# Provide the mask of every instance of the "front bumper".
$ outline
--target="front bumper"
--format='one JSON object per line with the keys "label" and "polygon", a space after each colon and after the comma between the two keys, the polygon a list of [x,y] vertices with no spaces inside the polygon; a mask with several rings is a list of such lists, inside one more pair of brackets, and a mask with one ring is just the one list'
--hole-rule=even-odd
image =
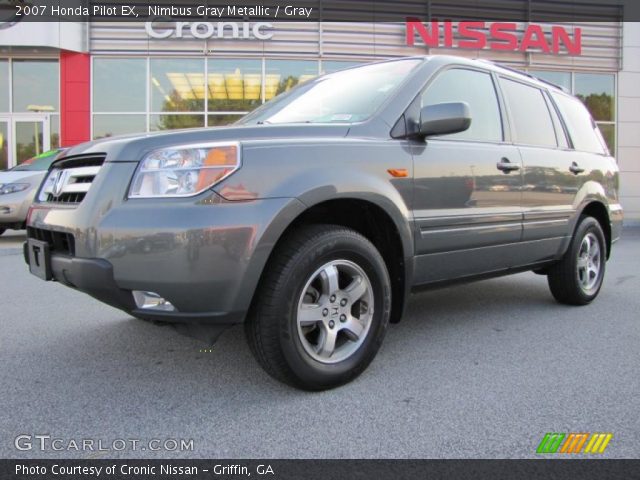
{"label": "front bumper", "polygon": [[[76,258],[66,255],[51,255],[51,262],[52,275],[54,280],[69,287],[82,291],[102,302],[141,318],[152,320],[186,323],[192,322],[197,323],[234,324],[242,321],[243,315],[238,312],[206,312],[190,313],[155,311],[147,309],[138,309],[133,299],[131,291],[121,288],[114,279],[113,265],[109,261],[102,259]],[[29,258],[26,241],[23,246],[24,261],[29,264]]]}
{"label": "front bumper", "polygon": [[[284,230],[296,216],[304,210],[304,205],[296,199],[285,198],[245,201],[227,201],[211,190],[194,197],[181,199],[146,199],[126,200],[127,187],[136,164],[124,163],[105,163],[84,200],[78,205],[34,204],[27,222],[28,237],[44,240],[52,237],[51,231],[66,238],[72,235],[73,241],[52,242],[51,261],[53,279],[84,292],[106,303],[138,317],[171,322],[225,324],[242,322],[250,306],[254,291],[273,247]],[[132,294],[134,290],[154,292],[172,304],[177,311],[137,309]]]}

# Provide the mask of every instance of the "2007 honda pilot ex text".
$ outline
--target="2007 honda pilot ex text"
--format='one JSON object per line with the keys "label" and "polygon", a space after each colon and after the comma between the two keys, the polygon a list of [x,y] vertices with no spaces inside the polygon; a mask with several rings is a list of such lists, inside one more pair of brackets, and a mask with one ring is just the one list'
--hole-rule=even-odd
{"label": "2007 honda pilot ex text", "polygon": [[561,304],[584,305],[595,299],[602,285],[607,257],[621,230],[622,212],[618,197],[618,168],[592,118],[580,101],[552,85],[491,63],[444,56],[404,58],[352,68],[309,81],[272,100],[229,127],[108,138],[76,146],[55,161],[29,213],[25,257],[33,274],[76,288],[135,317],[170,322],[194,331],[244,322],[247,339],[257,360],[273,377],[300,388],[320,390],[343,384],[359,375],[375,357],[389,324],[400,321],[411,290],[531,270],[547,276],[551,293]]}

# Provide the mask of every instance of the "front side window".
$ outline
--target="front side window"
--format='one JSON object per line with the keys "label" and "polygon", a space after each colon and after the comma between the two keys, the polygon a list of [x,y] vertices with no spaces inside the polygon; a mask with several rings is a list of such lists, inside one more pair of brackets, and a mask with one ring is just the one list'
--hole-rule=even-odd
{"label": "front side window", "polygon": [[503,140],[500,110],[493,81],[489,73],[463,69],[450,69],[441,74],[428,86],[421,99],[421,107],[442,103],[459,102],[466,102],[469,106],[472,120],[469,129],[463,132],[444,136],[441,138],[493,142],[499,142]]}
{"label": "front side window", "polygon": [[508,103],[516,142],[525,145],[552,147],[557,147],[557,141],[550,113],[542,91],[536,88],[509,79],[501,78],[500,82]]}
{"label": "front side window", "polygon": [[423,60],[409,59],[368,65],[327,75],[315,81],[304,84],[293,90],[280,96],[241,120],[241,124],[280,123],[353,123],[367,120],[390,97],[411,72]]}
{"label": "front side window", "polygon": [[605,153],[604,140],[596,124],[583,104],[578,99],[562,94],[554,93],[553,97],[557,104],[561,113],[565,120],[573,145],[576,150],[601,154]]}

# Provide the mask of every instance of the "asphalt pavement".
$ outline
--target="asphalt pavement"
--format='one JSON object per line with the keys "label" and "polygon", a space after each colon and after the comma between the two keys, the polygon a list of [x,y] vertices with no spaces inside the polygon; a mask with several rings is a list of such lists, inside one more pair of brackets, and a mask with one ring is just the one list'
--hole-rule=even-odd
{"label": "asphalt pavement", "polygon": [[[527,273],[414,295],[402,324],[392,325],[378,357],[358,380],[342,388],[320,393],[304,393],[279,384],[264,373],[251,356],[240,326],[228,330],[210,351],[197,341],[180,335],[169,327],[159,327],[130,317],[87,296],[51,282],[46,283],[29,274],[20,251],[21,234],[5,234],[0,239],[0,458],[535,458],[535,450],[546,432],[613,432],[613,437],[602,458],[640,458],[640,229],[627,229],[614,250],[600,297],[589,307],[566,307],[553,302],[544,277]],[[193,439],[193,451],[114,450],[116,439],[135,439],[147,445],[150,439]],[[108,451],[76,450],[72,446],[86,439],[103,442]],[[56,450],[39,451],[36,434],[59,439]]]}

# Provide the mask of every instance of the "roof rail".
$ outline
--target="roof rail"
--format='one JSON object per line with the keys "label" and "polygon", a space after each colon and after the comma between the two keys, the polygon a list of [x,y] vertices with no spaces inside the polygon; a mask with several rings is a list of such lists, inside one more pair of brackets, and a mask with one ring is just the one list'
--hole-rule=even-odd
{"label": "roof rail", "polygon": [[547,80],[540,78],[534,75],[494,61],[487,59],[477,59],[477,61],[490,64],[511,72],[517,73],[554,87],[566,93],[571,93],[567,88],[563,86]]}

